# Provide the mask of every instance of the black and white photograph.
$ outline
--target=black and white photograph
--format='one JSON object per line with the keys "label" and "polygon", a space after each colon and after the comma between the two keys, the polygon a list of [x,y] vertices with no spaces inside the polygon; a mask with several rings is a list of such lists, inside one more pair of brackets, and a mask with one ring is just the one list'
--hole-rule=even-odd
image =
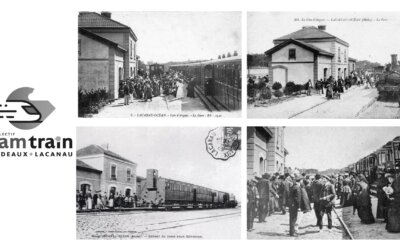
{"label": "black and white photograph", "polygon": [[248,12],[247,39],[247,65],[248,69],[247,88],[248,118],[275,118],[290,119],[294,118],[361,119],[398,119],[400,115],[400,64],[398,56],[400,49],[399,43],[400,35],[397,31],[400,24],[399,12],[349,12]]}
{"label": "black and white photograph", "polygon": [[155,127],[151,128],[137,127],[78,127],[77,132],[76,187],[76,227],[77,239],[240,239],[241,231],[241,154],[241,127],[216,127],[212,128],[202,127],[185,128],[175,127]]}
{"label": "black and white photograph", "polygon": [[78,15],[78,84],[78,116],[88,118],[102,118],[193,117],[203,118],[240,117],[241,111],[241,12],[115,12],[105,11],[97,12],[81,11]]}
{"label": "black and white photograph", "polygon": [[400,127],[247,127],[247,239],[284,240],[369,240],[400,239]]}

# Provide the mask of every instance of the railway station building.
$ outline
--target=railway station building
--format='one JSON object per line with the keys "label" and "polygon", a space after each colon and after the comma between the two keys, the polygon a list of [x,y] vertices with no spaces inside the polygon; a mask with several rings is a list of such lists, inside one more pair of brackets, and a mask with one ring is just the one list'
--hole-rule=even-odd
{"label": "railway station building", "polygon": [[136,192],[137,186],[137,164],[128,159],[121,156],[109,150],[107,145],[103,147],[96,145],[89,145],[89,146],[82,148],[77,151],[77,160],[76,164],[77,169],[76,176],[76,189],[85,192],[91,191],[96,192],[100,191],[103,195],[105,191],[109,195],[112,193],[120,193],[124,195],[131,195]]}
{"label": "railway station building", "polygon": [[78,18],[78,82],[81,89],[89,91],[91,90],[106,89],[110,99],[114,99],[118,98],[119,81],[136,76],[138,67],[138,57],[136,53],[136,44],[138,39],[131,28],[111,18],[111,12],[101,12],[101,14],[94,12],[80,12]]}
{"label": "railway station building", "polygon": [[304,84],[311,79],[313,86],[317,80],[326,79],[332,76],[335,80],[349,76],[351,72],[349,68],[351,65],[353,71],[355,67],[355,60],[349,58],[349,44],[345,41],[327,32],[325,24],[317,27],[311,26],[306,26],[299,30],[273,40],[274,47],[265,52],[269,67],[269,76],[273,83],[280,82],[284,88],[285,84],[291,81],[297,84]]}
{"label": "railway station building", "polygon": [[273,174],[277,172],[281,174],[285,172],[286,157],[289,153],[284,146],[284,127],[247,127],[247,178],[250,179],[256,176],[260,176],[265,173]]}

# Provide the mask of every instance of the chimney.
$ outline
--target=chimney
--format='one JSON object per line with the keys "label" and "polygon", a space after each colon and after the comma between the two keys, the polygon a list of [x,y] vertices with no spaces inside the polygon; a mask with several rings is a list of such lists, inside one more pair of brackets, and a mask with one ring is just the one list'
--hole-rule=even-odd
{"label": "chimney", "polygon": [[111,18],[111,12],[106,11],[102,11],[101,14],[103,16],[109,18]]}
{"label": "chimney", "polygon": [[318,25],[318,29],[324,31],[326,30],[326,25]]}
{"label": "chimney", "polygon": [[107,144],[102,144],[101,147],[106,150],[109,150],[109,143],[105,143]]}
{"label": "chimney", "polygon": [[398,66],[397,65],[398,61],[397,60],[397,54],[392,54],[391,57],[392,61],[391,65],[392,63],[392,67]]}

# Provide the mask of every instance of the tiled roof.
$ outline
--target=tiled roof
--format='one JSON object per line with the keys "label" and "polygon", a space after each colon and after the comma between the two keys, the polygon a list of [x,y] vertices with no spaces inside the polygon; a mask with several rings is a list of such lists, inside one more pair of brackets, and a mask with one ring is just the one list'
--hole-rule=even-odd
{"label": "tiled roof", "polygon": [[299,30],[294,32],[278,38],[273,41],[275,41],[293,39],[298,40],[315,39],[319,39],[334,38],[347,45],[348,45],[348,43],[340,39],[335,36],[328,33],[327,32],[317,28],[318,27],[310,26],[306,26]]}
{"label": "tiled roof", "polygon": [[82,169],[90,171],[97,172],[101,173],[102,171],[95,168],[87,164],[82,161],[77,159],[76,162],[76,167]]}
{"label": "tiled roof", "polygon": [[83,28],[78,28],[78,31],[79,33],[89,37],[104,44],[106,44],[110,46],[116,47],[121,50],[126,51],[126,49],[122,48],[119,44],[112,41],[106,38],[91,32]]}
{"label": "tiled roof", "polygon": [[101,14],[94,12],[80,12],[78,18],[78,27],[104,27],[125,28],[129,28],[129,26],[127,26],[112,19],[101,15]]}
{"label": "tiled roof", "polygon": [[284,42],[277,45],[264,53],[268,55],[269,55],[275,52],[292,43],[311,51],[315,52],[319,54],[328,56],[333,57],[334,55],[334,54],[319,48],[318,47],[301,41],[293,39],[289,39]]}
{"label": "tiled roof", "polygon": [[91,145],[84,148],[78,150],[76,154],[78,158],[79,157],[92,155],[103,154],[104,154],[111,157],[127,162],[132,164],[136,164],[135,163],[113,152],[105,149],[97,145]]}
{"label": "tiled roof", "polygon": [[88,28],[86,29],[93,28],[120,28],[129,29],[135,40],[137,40],[137,38],[131,27],[130,27],[115,20],[107,17],[95,12],[90,12],[82,11],[84,12],[79,12],[78,19],[78,27],[83,28]]}

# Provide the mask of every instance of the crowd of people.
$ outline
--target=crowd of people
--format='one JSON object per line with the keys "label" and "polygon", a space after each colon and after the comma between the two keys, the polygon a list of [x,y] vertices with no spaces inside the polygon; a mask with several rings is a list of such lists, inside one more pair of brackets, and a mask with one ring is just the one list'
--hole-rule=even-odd
{"label": "crowd of people", "polygon": [[121,81],[121,85],[120,89],[121,93],[120,95],[124,97],[124,105],[129,105],[131,100],[137,99],[145,102],[152,101],[152,97],[163,96],[171,96],[174,98],[181,99],[186,97],[193,98],[195,97],[194,88],[194,79],[186,77],[183,73],[172,70],[167,71],[162,74],[150,76],[148,74],[138,75],[134,77],[127,80]]}
{"label": "crowd of people", "polygon": [[142,204],[138,201],[138,197],[135,192],[133,195],[124,195],[121,193],[110,193],[109,197],[105,191],[103,195],[101,192],[95,192],[93,195],[91,191],[85,192],[77,190],[76,197],[77,210],[81,211],[84,210],[95,210],[93,209],[99,210],[121,208],[134,208],[139,206]]}
{"label": "crowd of people", "polygon": [[289,211],[289,236],[298,236],[300,226],[302,222],[303,215],[314,210],[316,221],[316,226],[321,231],[323,228],[323,219],[326,214],[328,222],[327,226],[328,230],[332,230],[332,212],[335,207],[349,207],[353,206],[353,215],[357,214],[362,224],[372,224],[378,219],[384,221],[388,232],[400,233],[400,173],[392,171],[384,172],[378,170],[376,181],[372,184],[376,190],[378,202],[376,214],[376,219],[372,212],[371,191],[371,183],[365,175],[352,172],[342,175],[334,175],[330,176],[318,174],[314,176],[303,174],[296,171],[292,174],[286,173],[283,176],[277,173],[272,176],[266,173],[261,177],[257,177],[247,181],[247,230],[252,232],[254,220],[257,216],[259,223],[265,223],[267,217],[277,213],[285,214]]}
{"label": "crowd of people", "polygon": [[[345,77],[340,77],[336,79],[331,76],[325,79],[320,79],[313,83],[310,78],[306,83],[302,84],[301,83],[302,89],[300,90],[304,90],[307,95],[311,95],[312,89],[315,89],[316,94],[325,94],[327,99],[340,98],[340,94],[343,93],[352,86],[365,86],[366,88],[370,88],[374,87],[375,79],[373,75],[357,73],[352,71],[351,74]],[[268,75],[263,76],[259,76],[249,75],[247,88],[249,97],[255,98],[257,91],[263,92],[263,89],[271,87],[272,83]]]}

